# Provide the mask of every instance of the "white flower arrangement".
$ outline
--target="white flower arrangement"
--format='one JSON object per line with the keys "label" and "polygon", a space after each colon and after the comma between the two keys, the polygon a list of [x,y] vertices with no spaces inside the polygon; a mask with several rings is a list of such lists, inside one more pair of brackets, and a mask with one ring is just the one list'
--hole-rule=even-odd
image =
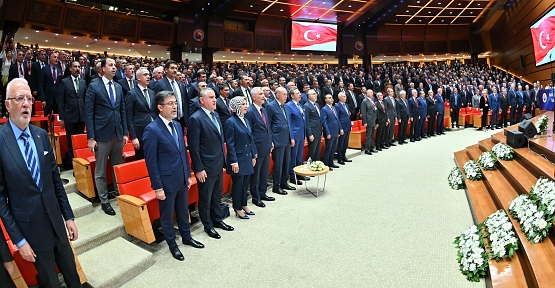
{"label": "white flower arrangement", "polygon": [[456,237],[453,243],[457,245],[458,252],[457,253],[457,260],[459,264],[460,271],[466,276],[469,281],[479,282],[481,276],[485,276],[488,268],[488,253],[486,252],[485,245],[481,231],[481,224],[474,225],[462,232],[460,236]]}
{"label": "white flower arrangement", "polygon": [[514,152],[513,148],[501,142],[500,142],[493,146],[492,151],[495,155],[498,158],[506,161],[511,160],[512,160],[514,156]]}
{"label": "white flower arrangement", "polygon": [[311,171],[321,171],[323,170],[325,166],[323,162],[319,161],[313,161],[310,165],[309,167]]}
{"label": "white flower arrangement", "polygon": [[542,115],[536,122],[535,125],[537,130],[537,134],[541,134],[545,132],[547,129],[549,119],[548,118],[546,115]]}
{"label": "white flower arrangement", "polygon": [[533,244],[541,242],[544,238],[548,236],[552,221],[547,221],[545,211],[539,211],[537,205],[533,203],[528,194],[518,195],[510,204],[509,209],[510,214],[521,224],[521,229],[525,234],[528,240]]}
{"label": "white flower arrangement", "polygon": [[495,166],[498,160],[497,159],[494,154],[489,151],[484,151],[480,156],[478,160],[478,162],[482,168],[482,169],[487,170],[491,170],[495,169]]}
{"label": "white flower arrangement", "polygon": [[518,239],[513,229],[513,226],[505,211],[501,209],[490,215],[483,223],[487,233],[489,233],[485,236],[489,238],[489,248],[491,255],[491,259],[498,261],[505,257],[512,258],[516,250],[518,250]]}
{"label": "white flower arrangement", "polygon": [[534,203],[538,206],[538,210],[544,212],[546,216],[548,222],[553,222],[555,219],[555,182],[549,179],[541,177],[538,180],[536,184],[531,188],[530,195]]}
{"label": "white flower arrangement", "polygon": [[464,188],[464,178],[459,168],[458,167],[454,167],[451,171],[448,177],[449,186],[453,189],[456,190]]}
{"label": "white flower arrangement", "polygon": [[466,177],[472,181],[480,180],[483,176],[481,171],[479,167],[474,160],[469,160],[464,164],[463,169],[465,173]]}

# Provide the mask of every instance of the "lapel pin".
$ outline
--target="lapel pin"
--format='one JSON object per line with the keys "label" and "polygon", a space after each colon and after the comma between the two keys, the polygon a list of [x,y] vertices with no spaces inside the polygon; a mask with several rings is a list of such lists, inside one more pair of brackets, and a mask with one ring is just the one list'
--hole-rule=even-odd
{"label": "lapel pin", "polygon": [[40,139],[40,135],[36,135],[38,136],[36,137]]}

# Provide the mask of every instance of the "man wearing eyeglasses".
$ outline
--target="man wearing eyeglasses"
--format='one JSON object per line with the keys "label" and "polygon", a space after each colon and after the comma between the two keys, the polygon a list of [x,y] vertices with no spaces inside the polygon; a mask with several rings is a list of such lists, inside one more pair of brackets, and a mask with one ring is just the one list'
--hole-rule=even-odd
{"label": "man wearing eyeglasses", "polygon": [[73,219],[75,218],[62,183],[52,147],[50,145],[46,131],[29,124],[32,114],[33,99],[30,88],[26,80],[17,78],[7,84],[7,98],[5,103],[9,112],[9,122],[0,126],[0,217],[12,241],[16,245],[21,256],[26,261],[33,262],[38,273],[38,277],[44,287],[60,287],[56,267],[62,272],[67,287],[81,287],[72,250],[68,240],[68,234],[71,241],[78,240],[78,231]]}

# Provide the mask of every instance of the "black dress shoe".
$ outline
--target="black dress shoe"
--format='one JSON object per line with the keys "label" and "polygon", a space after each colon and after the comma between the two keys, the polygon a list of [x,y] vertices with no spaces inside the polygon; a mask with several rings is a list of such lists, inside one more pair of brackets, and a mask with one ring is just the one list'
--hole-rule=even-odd
{"label": "black dress shoe", "polygon": [[392,146],[396,146],[396,144],[391,143],[388,145]]}
{"label": "black dress shoe", "polygon": [[369,152],[375,153],[378,153],[378,150],[374,149]]}
{"label": "black dress shoe", "polygon": [[347,163],[352,162],[352,160],[347,159],[343,159],[343,161]]}
{"label": "black dress shoe", "polygon": [[204,229],[204,230],[211,238],[220,239],[221,237],[216,231],[214,228],[209,229],[205,228]]}
{"label": "black dress shoe", "polygon": [[183,255],[177,246],[176,246],[172,248],[169,248],[171,253],[173,257],[174,258],[180,261],[184,261],[184,257]]}
{"label": "black dress shoe", "polygon": [[426,136],[422,136],[424,137],[421,137],[421,139],[425,139],[430,138]]}
{"label": "black dress shoe", "polygon": [[233,231],[234,229],[233,227],[229,225],[222,221],[218,223],[214,223],[213,227],[214,226],[216,228],[221,228],[222,230],[229,231]]}
{"label": "black dress shoe", "polygon": [[258,207],[261,207],[262,208],[267,206],[261,201],[257,201],[253,200],[252,203]]}
{"label": "black dress shoe", "polygon": [[266,195],[262,195],[261,198],[261,200],[268,201],[275,201],[275,199],[276,198],[272,197]]}
{"label": "black dress shoe", "polygon": [[300,180],[309,181],[310,179],[310,177],[297,175],[297,179]]}
{"label": "black dress shoe", "polygon": [[298,185],[302,185],[302,182],[299,180],[295,181],[295,179],[289,179],[290,183]]}
{"label": "black dress shoe", "polygon": [[416,140],[415,139],[411,139],[410,142],[415,142]]}
{"label": "black dress shoe", "polygon": [[388,146],[383,146],[382,149],[389,149]]}
{"label": "black dress shoe", "polygon": [[246,215],[241,215],[243,216],[239,215],[236,211],[235,213],[236,217],[238,217],[240,219],[246,219],[244,220],[251,219]]}
{"label": "black dress shoe", "polygon": [[107,204],[102,204],[102,209],[105,213],[105,214],[113,216],[117,214],[116,213],[113,209],[109,203],[105,203]]}
{"label": "black dress shoe", "polygon": [[372,152],[368,151],[365,151],[365,154],[368,155],[372,155]]}
{"label": "black dress shoe", "polygon": [[399,142],[399,145],[402,145],[406,142]]}
{"label": "black dress shoe", "polygon": [[289,193],[285,191],[281,188],[274,188],[272,191],[275,193],[282,195],[286,195]]}
{"label": "black dress shoe", "polygon": [[183,240],[183,244],[186,245],[192,246],[192,247],[200,249],[206,247],[203,244],[197,241],[192,238],[191,239],[185,240]]}
{"label": "black dress shoe", "polygon": [[337,163],[341,165],[345,165],[345,162],[343,161],[338,161]]}
{"label": "black dress shoe", "polygon": [[[296,188],[288,184],[284,184],[280,186],[282,188],[280,189],[292,190],[296,190]],[[301,183],[297,185],[303,184]]]}
{"label": "black dress shoe", "polygon": [[328,167],[335,168],[340,168],[340,166],[333,164]]}
{"label": "black dress shoe", "polygon": [[378,148],[377,151],[384,151],[380,148]]}
{"label": "black dress shoe", "polygon": [[328,166],[329,170],[329,171],[333,171],[333,168],[329,167]]}

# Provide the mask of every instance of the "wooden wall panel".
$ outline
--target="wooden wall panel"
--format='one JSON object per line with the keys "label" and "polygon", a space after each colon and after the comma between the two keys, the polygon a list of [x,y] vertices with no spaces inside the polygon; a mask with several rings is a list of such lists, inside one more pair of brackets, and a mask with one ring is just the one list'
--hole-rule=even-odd
{"label": "wooden wall panel", "polygon": [[101,26],[102,20],[102,13],[101,11],[73,5],[66,5],[66,10],[65,17],[63,25],[63,29],[69,32],[78,32],[86,34],[100,35]]}
{"label": "wooden wall panel", "polygon": [[103,21],[102,34],[104,36],[126,39],[133,42],[137,41],[139,21],[138,17],[125,16],[123,15],[112,13],[104,13]]}
{"label": "wooden wall panel", "polygon": [[233,31],[225,30],[224,33],[224,47],[227,48],[233,49],[250,50],[254,50],[253,32],[247,31]]}
{"label": "wooden wall panel", "polygon": [[65,5],[63,3],[51,1],[43,0],[32,0],[28,2],[27,9],[25,15],[24,21],[29,24],[36,25],[48,28],[61,29],[64,16]]}
{"label": "wooden wall panel", "polygon": [[[516,75],[523,75],[523,78],[528,81],[541,81],[545,86],[545,82],[550,80],[550,65],[536,67],[531,34],[529,27],[543,16],[546,12],[555,7],[555,3],[551,1],[527,0],[521,0],[505,11],[504,15],[493,25],[489,36],[492,42],[491,64],[496,66],[509,72]],[[525,67],[521,70],[520,59],[521,54],[523,56]]]}
{"label": "wooden wall panel", "polygon": [[13,21],[21,24],[24,20],[26,8],[28,4],[29,0],[3,0],[4,4],[0,10],[0,17],[3,17],[4,20]]}
{"label": "wooden wall panel", "polygon": [[[422,41],[422,42],[426,40],[426,26],[422,25],[404,25],[402,31],[402,41]],[[425,50],[423,50],[419,52],[421,53]]]}
{"label": "wooden wall panel", "polygon": [[261,16],[257,18],[254,31],[255,37],[255,51],[266,51],[279,52],[284,51],[285,47],[285,41],[284,41],[287,18],[282,17],[266,16]]}
{"label": "wooden wall panel", "polygon": [[401,25],[385,25],[381,27],[380,27],[378,31],[377,38],[378,41],[398,41],[398,42],[402,41],[402,32],[403,26]]}
{"label": "wooden wall panel", "polygon": [[140,21],[139,36],[140,40],[162,44],[170,45],[173,42],[175,25],[171,22],[158,20],[145,18],[141,18]]}
{"label": "wooden wall panel", "polygon": [[207,40],[208,42],[208,47],[213,48],[219,49],[223,49],[223,44],[224,22],[225,17],[221,15],[216,14],[212,15],[208,24],[208,31],[207,35],[209,36]]}

